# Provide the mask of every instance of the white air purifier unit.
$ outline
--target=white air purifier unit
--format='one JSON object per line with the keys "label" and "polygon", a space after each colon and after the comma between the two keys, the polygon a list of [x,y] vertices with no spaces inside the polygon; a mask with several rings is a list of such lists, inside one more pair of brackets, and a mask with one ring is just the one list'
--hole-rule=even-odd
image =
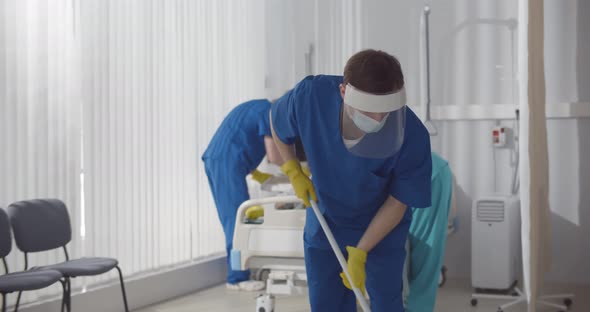
{"label": "white air purifier unit", "polygon": [[517,280],[520,273],[521,260],[520,207],[520,201],[517,197],[510,195],[497,195],[484,197],[474,200],[472,215],[472,242],[471,246],[472,272],[472,287],[481,289],[505,290],[511,288]]}

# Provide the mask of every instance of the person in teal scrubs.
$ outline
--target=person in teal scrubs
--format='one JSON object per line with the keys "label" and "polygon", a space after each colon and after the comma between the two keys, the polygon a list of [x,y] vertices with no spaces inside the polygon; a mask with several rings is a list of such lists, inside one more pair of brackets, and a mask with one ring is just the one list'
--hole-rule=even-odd
{"label": "person in teal scrubs", "polygon": [[453,179],[448,163],[436,153],[432,153],[432,176],[431,181],[432,185],[431,200],[432,206],[428,209],[412,209],[413,214],[408,237],[408,244],[409,250],[406,265],[409,287],[406,302],[406,311],[411,312],[419,312],[434,311],[436,298],[446,242],[449,211],[451,206],[452,184]]}

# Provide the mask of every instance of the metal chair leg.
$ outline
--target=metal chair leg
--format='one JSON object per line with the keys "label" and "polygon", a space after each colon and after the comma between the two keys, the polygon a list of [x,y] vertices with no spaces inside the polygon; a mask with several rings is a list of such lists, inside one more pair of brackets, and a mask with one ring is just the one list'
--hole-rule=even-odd
{"label": "metal chair leg", "polygon": [[62,294],[61,311],[62,312],[64,312],[65,307],[65,303],[67,294],[66,284],[65,280],[60,280],[60,282],[62,286],[63,291]]}
{"label": "metal chair leg", "polygon": [[6,312],[6,294],[4,293],[2,293],[2,312]]}
{"label": "metal chair leg", "polygon": [[119,274],[119,276],[121,288],[123,298],[125,309],[126,312],[129,312],[128,304],[127,299],[124,282],[122,272],[118,265],[116,268]]}
{"label": "metal chair leg", "polygon": [[66,279],[67,293],[66,302],[66,306],[67,312],[71,312],[71,280],[69,277],[67,278]]}
{"label": "metal chair leg", "polygon": [[22,291],[19,291],[18,293],[17,300],[15,305],[14,312],[17,312],[19,307],[21,297],[22,293]]}

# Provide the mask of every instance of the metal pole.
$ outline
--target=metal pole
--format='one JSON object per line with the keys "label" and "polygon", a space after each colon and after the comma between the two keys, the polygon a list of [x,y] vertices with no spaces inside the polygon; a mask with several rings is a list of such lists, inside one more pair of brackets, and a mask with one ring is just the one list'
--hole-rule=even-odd
{"label": "metal pole", "polygon": [[359,288],[354,287],[352,280],[348,272],[347,265],[346,261],[329,227],[316,202],[312,200],[310,200],[311,205],[314,212],[319,221],[322,228],[338,260],[343,271],[351,285],[354,293],[361,306],[362,310],[366,312],[370,312],[370,308],[364,296]]}
{"label": "metal pole", "polygon": [[[430,135],[435,137],[438,133],[436,126],[432,121],[431,116],[431,84],[430,61],[430,46],[429,17],[431,9],[427,4],[423,10],[423,17],[422,15],[424,29],[423,31],[424,39],[424,54],[425,60],[423,60],[425,64],[425,68],[426,84],[425,89],[426,93],[425,114],[425,120],[424,124],[426,125]],[[422,21],[421,24],[422,27]]]}

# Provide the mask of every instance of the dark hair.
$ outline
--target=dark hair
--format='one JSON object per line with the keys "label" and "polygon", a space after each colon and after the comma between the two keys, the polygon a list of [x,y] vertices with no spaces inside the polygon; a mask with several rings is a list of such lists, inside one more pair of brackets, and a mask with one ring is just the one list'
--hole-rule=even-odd
{"label": "dark hair", "polygon": [[385,94],[397,91],[404,86],[404,78],[400,63],[395,57],[385,52],[370,49],[361,51],[355,54],[348,60],[344,70],[344,85],[349,83],[356,88],[366,92],[377,94]]}

